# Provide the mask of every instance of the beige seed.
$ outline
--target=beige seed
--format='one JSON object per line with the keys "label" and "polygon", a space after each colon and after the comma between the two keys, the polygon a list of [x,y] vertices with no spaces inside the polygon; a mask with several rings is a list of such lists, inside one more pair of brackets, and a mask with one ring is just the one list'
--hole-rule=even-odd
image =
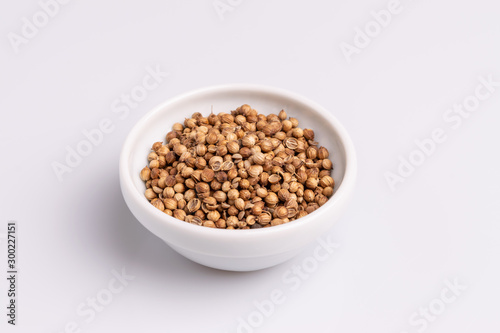
{"label": "beige seed", "polygon": [[282,129],[284,132],[288,132],[288,131],[292,130],[293,126],[291,121],[289,120],[283,120],[282,123]]}
{"label": "beige seed", "polygon": [[214,222],[215,221],[208,220],[206,221],[204,221],[202,225],[205,227],[215,228],[216,226]]}
{"label": "beige seed", "polygon": [[332,161],[328,159],[323,159],[322,161],[322,165],[323,169],[327,170],[331,170],[333,167]]}
{"label": "beige seed", "polygon": [[307,148],[306,153],[307,158],[312,160],[316,159],[318,154],[318,150],[317,147],[313,146],[311,146]]}
{"label": "beige seed", "polygon": [[278,197],[277,196],[274,192],[269,192],[267,196],[264,199],[264,200],[269,206],[273,206],[277,204],[279,201]]}
{"label": "beige seed", "polygon": [[248,189],[250,187],[250,183],[248,179],[241,179],[239,183],[239,187],[242,189]]}
{"label": "beige seed", "polygon": [[168,147],[167,146],[163,146],[159,148],[156,152],[158,155],[162,156],[166,156],[169,151],[170,151]]}
{"label": "beige seed", "polygon": [[303,136],[308,140],[314,140],[315,135],[313,130],[311,129],[304,129],[303,132]]}
{"label": "beige seed", "polygon": [[243,189],[245,190],[241,190],[239,196],[244,200],[248,200],[250,199],[252,194],[251,193],[249,190]]}
{"label": "beige seed", "polygon": [[289,207],[288,209],[287,207],[287,218],[292,218],[296,216],[298,212],[298,208],[293,207]]}
{"label": "beige seed", "polygon": [[219,206],[218,203],[214,197],[208,197],[203,199],[202,209],[210,211],[216,210]]}
{"label": "beige seed", "polygon": [[166,182],[166,177],[160,177],[160,179],[159,179],[157,184],[158,186],[159,187],[163,189],[167,187]]}
{"label": "beige seed", "polygon": [[268,192],[266,188],[264,187],[260,187],[260,188],[256,190],[257,197],[258,196],[262,198],[265,198],[268,194]]}
{"label": "beige seed", "polygon": [[199,210],[201,206],[201,202],[198,198],[194,198],[190,200],[187,205],[187,208],[190,213],[193,213]]}
{"label": "beige seed", "polygon": [[233,122],[234,121],[234,117],[230,114],[222,113],[224,114],[219,114],[219,117],[222,123],[226,123],[229,124]]}
{"label": "beige seed", "polygon": [[229,153],[234,154],[238,153],[240,149],[240,147],[237,141],[229,141],[227,145],[227,149]]}
{"label": "beige seed", "polygon": [[150,201],[157,197],[157,195],[153,190],[152,188],[148,188],[147,190],[146,188],[145,194],[146,198]]}
{"label": "beige seed", "polygon": [[219,190],[214,193],[213,196],[216,200],[216,201],[220,203],[226,201],[227,197],[226,193],[222,191]]}
{"label": "beige seed", "polygon": [[326,187],[333,187],[335,184],[334,179],[330,176],[323,176],[319,182],[319,184],[320,186],[325,188]]}
{"label": "beige seed", "polygon": [[195,151],[196,155],[200,156],[204,156],[205,155],[207,151],[207,148],[202,142],[195,147]]}
{"label": "beige seed", "polygon": [[174,145],[174,149],[175,155],[176,153],[179,157],[180,156],[184,153],[187,152],[187,147],[185,145],[179,144],[175,146]]}
{"label": "beige seed", "polygon": [[278,116],[281,120],[285,120],[287,117],[287,113],[283,110],[281,110],[278,115]]}
{"label": "beige seed", "polygon": [[213,132],[210,132],[206,137],[206,141],[207,143],[212,145],[218,142],[218,137],[217,133]]}
{"label": "beige seed", "polygon": [[306,210],[309,214],[313,212],[320,207],[319,206],[317,203],[310,203],[306,208]]}
{"label": "beige seed", "polygon": [[203,170],[201,174],[201,180],[208,183],[209,182],[210,182],[214,179],[215,175],[214,170],[206,168],[206,169]]}
{"label": "beige seed", "polygon": [[303,137],[303,130],[300,128],[297,127],[292,130],[292,135],[297,138],[299,138]]}
{"label": "beige seed", "polygon": [[284,223],[282,219],[276,218],[277,219],[273,219],[271,222],[271,226],[273,226],[280,225]]}
{"label": "beige seed", "polygon": [[252,214],[256,216],[259,216],[262,212],[264,208],[265,204],[263,201],[261,201],[256,203],[255,203],[253,207],[252,208]]}
{"label": "beige seed", "polygon": [[256,219],[255,216],[251,215],[250,215],[246,217],[246,224],[251,226],[255,224],[256,223]]}
{"label": "beige seed", "polygon": [[179,123],[175,123],[172,127],[173,132],[174,131],[181,132],[184,130],[184,126],[183,125]]}
{"label": "beige seed", "polygon": [[285,142],[285,147],[290,149],[295,150],[298,146],[298,140],[294,138],[290,137],[289,137],[285,139],[284,144]]}
{"label": "beige seed", "polygon": [[155,142],[152,147],[152,150],[156,151],[155,152],[163,146],[162,142]]}
{"label": "beige seed", "polygon": [[167,164],[171,164],[175,162],[176,158],[176,155],[174,151],[170,151],[170,153],[169,151],[165,157],[166,162]]}
{"label": "beige seed", "polygon": [[189,178],[192,174],[194,172],[193,168],[189,167],[185,167],[185,168],[181,170],[183,171],[181,173],[182,177],[187,178]]}
{"label": "beige seed", "polygon": [[151,162],[150,160],[149,167],[150,169],[159,168],[160,164],[159,160],[152,160]]}
{"label": "beige seed", "polygon": [[264,153],[260,152],[255,152],[252,158],[254,164],[261,165],[261,167],[264,163],[266,158]]}
{"label": "beige seed", "polygon": [[315,197],[315,195],[313,191],[309,189],[308,189],[304,191],[304,193],[303,198],[308,202],[313,202]]}
{"label": "beige seed", "polygon": [[166,198],[170,198],[174,197],[174,196],[176,193],[173,187],[166,187],[163,191],[163,197]]}
{"label": "beige seed", "polygon": [[315,198],[315,201],[319,206],[323,206],[328,200],[328,198],[322,194],[318,194]]}
{"label": "beige seed", "polygon": [[274,184],[278,183],[281,179],[281,177],[277,174],[273,174],[269,176],[268,181],[270,184]]}
{"label": "beige seed", "polygon": [[173,210],[177,209],[177,200],[173,198],[167,198],[163,200],[163,201],[165,208],[166,209]]}
{"label": "beige seed", "polygon": [[296,216],[297,219],[301,218],[307,215],[308,215],[307,211],[303,210],[301,212],[300,210]]}
{"label": "beige seed", "polygon": [[294,181],[290,183],[289,190],[291,193],[295,193],[300,188],[301,184],[295,181]]}
{"label": "beige seed", "polygon": [[219,219],[219,220],[215,222],[216,227],[219,228],[223,228],[225,229],[227,225],[226,226],[226,221],[223,219]]}
{"label": "beige seed", "polygon": [[309,177],[306,181],[305,185],[306,185],[307,188],[314,189],[318,186],[318,179],[314,177]]}
{"label": "beige seed", "polygon": [[142,169],[140,174],[141,180],[146,181],[148,181],[151,177],[151,169],[148,167],[146,167]]}
{"label": "beige seed", "polygon": [[277,193],[277,195],[280,201],[285,202],[290,198],[290,192],[286,189],[280,189]]}
{"label": "beige seed", "polygon": [[260,147],[262,151],[262,152],[266,153],[269,152],[274,149],[272,142],[269,140],[264,140],[260,142]]}
{"label": "beige seed", "polygon": [[239,198],[239,191],[236,189],[233,189],[229,190],[227,194],[227,198],[230,200],[237,200],[235,199]]}
{"label": "beige seed", "polygon": [[163,200],[161,200],[157,198],[156,198],[152,200],[151,203],[154,207],[162,211],[165,209],[164,205],[162,201]]}
{"label": "beige seed", "polygon": [[184,221],[186,217],[186,212],[184,210],[176,209],[173,213],[173,217],[180,220]]}
{"label": "beige seed", "polygon": [[243,137],[241,143],[242,141],[242,145],[249,148],[253,147],[256,143],[256,140],[254,135],[247,135]]}
{"label": "beige seed", "polygon": [[206,183],[198,183],[195,188],[197,193],[205,193],[210,191],[210,186]]}
{"label": "beige seed", "polygon": [[245,201],[241,198],[237,198],[234,203],[234,206],[240,211],[244,210],[245,206]]}
{"label": "beige seed", "polygon": [[214,156],[210,158],[209,163],[210,167],[215,171],[219,171],[220,170],[223,163],[223,158],[219,156]]}
{"label": "beige seed", "polygon": [[184,194],[184,199],[188,201],[189,201],[194,198],[196,197],[196,192],[192,189],[187,190]]}
{"label": "beige seed", "polygon": [[258,223],[262,225],[266,225],[270,223],[272,219],[272,217],[270,213],[268,212],[264,212],[258,216]]}
{"label": "beige seed", "polygon": [[260,165],[252,165],[248,170],[248,175],[251,177],[256,177],[260,176],[260,175],[263,171],[263,167]]}
{"label": "beige seed", "polygon": [[160,157],[154,152],[152,152],[148,154],[148,162],[150,162],[150,161],[158,159]]}
{"label": "beige seed", "polygon": [[229,227],[233,227],[233,228],[237,226],[237,224],[239,221],[237,217],[235,216],[229,216],[226,221],[227,226]]}
{"label": "beige seed", "polygon": [[173,188],[176,193],[181,193],[185,192],[185,188],[184,184],[180,183],[176,183],[178,184],[175,184]]}
{"label": "beige seed", "polygon": [[231,161],[224,161],[221,167],[222,172],[223,171],[227,171],[231,170],[234,166],[234,163]]}
{"label": "beige seed", "polygon": [[324,147],[320,147],[318,153],[318,158],[322,160],[327,159],[329,157],[329,153],[327,149]]}
{"label": "beige seed", "polygon": [[278,206],[274,211],[274,213],[275,217],[280,218],[280,219],[287,218],[288,214],[288,209],[286,207],[282,206]]}
{"label": "beige seed", "polygon": [[326,196],[327,197],[331,197],[333,194],[333,187],[325,187],[322,192],[322,194]]}

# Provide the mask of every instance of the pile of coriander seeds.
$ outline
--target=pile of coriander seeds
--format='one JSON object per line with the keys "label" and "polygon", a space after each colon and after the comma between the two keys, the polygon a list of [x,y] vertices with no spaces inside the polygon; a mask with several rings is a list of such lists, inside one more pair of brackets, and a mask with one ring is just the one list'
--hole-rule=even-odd
{"label": "pile of coriander seeds", "polygon": [[333,167],[328,150],[315,142],[314,130],[300,128],[298,119],[288,116],[284,110],[276,114],[263,115],[246,104],[229,113],[210,114],[207,118],[197,112],[182,123],[175,123],[166,137],[166,143],[155,142],[147,158],[149,165],[142,169],[140,176],[146,185],[145,195],[152,205],[167,214],[185,222],[207,227],[230,229],[251,229],[281,225],[308,215],[326,203],[333,194],[335,182],[331,175]]}

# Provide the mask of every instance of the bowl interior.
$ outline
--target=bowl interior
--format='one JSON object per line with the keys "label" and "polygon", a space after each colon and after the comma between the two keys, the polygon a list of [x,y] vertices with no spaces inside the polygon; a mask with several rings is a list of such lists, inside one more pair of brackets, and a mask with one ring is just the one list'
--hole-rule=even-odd
{"label": "bowl interior", "polygon": [[153,143],[159,141],[165,142],[165,135],[170,131],[173,124],[177,122],[183,123],[184,119],[190,117],[194,112],[198,112],[207,117],[211,111],[216,113],[224,112],[228,113],[243,104],[248,104],[259,112],[264,114],[277,113],[283,109],[287,112],[288,116],[298,118],[300,127],[313,129],[315,133],[315,139],[321,146],[325,146],[330,152],[330,158],[334,165],[333,177],[336,183],[335,190],[340,187],[344,179],[346,168],[346,139],[344,131],[330,112],[318,105],[295,94],[273,88],[244,85],[237,86],[230,85],[204,89],[175,98],[159,106],[146,115],[133,129],[128,138],[124,148],[124,153],[128,154],[128,173],[133,185],[144,202],[148,203],[143,194],[146,188],[139,176],[140,170],[147,165],[147,157]]}

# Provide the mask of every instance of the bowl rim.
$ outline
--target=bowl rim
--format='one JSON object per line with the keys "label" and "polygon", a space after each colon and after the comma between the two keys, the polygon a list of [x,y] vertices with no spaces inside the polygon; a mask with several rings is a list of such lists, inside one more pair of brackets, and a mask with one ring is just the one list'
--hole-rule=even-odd
{"label": "bowl rim", "polygon": [[[319,104],[297,93],[284,89],[265,85],[255,84],[238,83],[209,86],[189,91],[168,99],[155,107],[143,116],[128,133],[121,150],[119,161],[119,173],[121,190],[129,192],[134,201],[163,222],[168,223],[167,227],[180,229],[189,233],[205,234],[205,236],[224,237],[236,238],[263,237],[263,234],[269,235],[293,229],[307,227],[318,214],[325,211],[334,206],[341,204],[342,198],[350,193],[353,189],[356,181],[357,167],[357,159],[355,149],[351,139],[343,125],[327,110]],[[244,230],[236,229],[224,229],[204,227],[188,223],[174,218],[153,207],[135,187],[131,178],[129,159],[132,149],[134,138],[144,130],[144,126],[153,115],[171,105],[184,100],[207,94],[216,94],[222,92],[245,92],[271,94],[307,105],[330,123],[336,131],[339,138],[338,144],[345,150],[345,169],[342,182],[328,202],[312,213],[300,218],[300,221],[293,221],[280,225],[267,228],[249,229]]]}

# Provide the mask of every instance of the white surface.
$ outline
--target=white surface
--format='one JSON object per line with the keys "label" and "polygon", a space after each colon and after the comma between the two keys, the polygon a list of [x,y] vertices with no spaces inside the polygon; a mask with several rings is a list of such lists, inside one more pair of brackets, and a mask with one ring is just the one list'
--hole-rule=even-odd
{"label": "white surface", "polygon": [[[345,211],[353,196],[357,172],[356,154],[352,141],[344,128],[328,111],[314,102],[294,93],[266,86],[242,84],[234,84],[211,87],[184,94],[158,106],[143,117],[131,131],[127,137],[120,156],[120,186],[126,203],[133,215],[149,230],[162,239],[175,250],[186,257],[206,266],[231,271],[251,271],[271,267],[289,260],[333,226]],[[258,230],[222,230],[214,228],[203,228],[187,223],[182,223],[153,207],[144,197],[145,186],[143,181],[137,176],[145,166],[145,153],[151,149],[152,142],[156,142],[165,138],[165,128],[171,128],[176,120],[190,118],[194,112],[201,112],[211,110],[216,114],[225,110],[232,110],[243,101],[261,112],[278,114],[281,110],[286,109],[288,117],[300,117],[300,128],[313,128],[315,132],[314,140],[326,147],[331,155],[336,157],[332,176],[335,181],[335,194],[321,208],[295,222],[295,221],[271,228],[262,228]]]}
{"label": "white surface", "polygon": [[[0,85],[2,93],[0,100],[1,198],[0,233],[4,233],[9,218],[19,222],[19,326],[9,327],[2,309],[0,327],[1,332],[62,332],[70,321],[78,322],[81,332],[236,332],[239,317],[246,318],[257,310],[253,302],[274,299],[282,301],[254,332],[280,332],[415,333],[424,325],[410,326],[409,319],[420,307],[439,306],[446,279],[457,280],[468,287],[429,324],[426,332],[491,332],[499,330],[500,189],[499,127],[500,88],[456,129],[442,119],[447,109],[475,92],[479,77],[491,74],[500,82],[500,27],[498,3],[489,0],[467,1],[404,1],[403,9],[377,37],[348,63],[338,45],[354,40],[354,29],[371,21],[370,11],[387,8],[388,1],[230,1],[241,4],[220,19],[210,1],[75,1],[63,6],[49,24],[15,54],[6,36],[11,32],[20,33],[23,16],[32,16],[41,7],[34,1],[0,2]],[[117,167],[121,144],[136,120],[160,102],[183,92],[209,84],[244,82],[272,85],[301,93],[326,107],[345,125],[356,145],[359,162],[358,187],[349,211],[327,235],[341,245],[306,278],[294,278],[293,265],[310,264],[317,245],[312,245],[302,256],[268,270],[244,274],[222,272],[196,265],[177,254],[133,219],[120,194]],[[448,139],[393,193],[384,178],[385,172],[397,170],[399,154],[407,157],[415,148],[414,140],[428,138],[436,127],[444,130]],[[66,146],[75,147],[84,137],[81,131],[96,128],[105,117],[112,120],[116,128],[60,183],[51,168],[52,161],[64,162]],[[137,85],[156,66],[171,74],[128,114],[112,112],[112,103]],[[81,303],[103,291],[122,267],[136,278],[91,320],[76,313]],[[6,280],[1,278],[0,304],[6,304]]]}

